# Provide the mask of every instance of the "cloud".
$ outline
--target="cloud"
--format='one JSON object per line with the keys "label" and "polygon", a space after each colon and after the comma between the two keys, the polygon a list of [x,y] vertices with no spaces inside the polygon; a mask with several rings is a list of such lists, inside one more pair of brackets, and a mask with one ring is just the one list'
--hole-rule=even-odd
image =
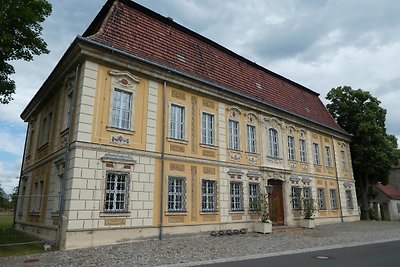
{"label": "cloud", "polygon": [[18,159],[11,163],[9,163],[2,161],[0,161],[0,180],[1,188],[8,194],[12,193],[13,189],[17,186],[18,186],[19,177],[21,164],[21,159]]}

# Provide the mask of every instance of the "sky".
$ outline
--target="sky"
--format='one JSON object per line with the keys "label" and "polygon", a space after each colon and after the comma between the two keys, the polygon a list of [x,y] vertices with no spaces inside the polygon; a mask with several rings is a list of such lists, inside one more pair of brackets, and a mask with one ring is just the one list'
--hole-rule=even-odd
{"label": "sky", "polygon": [[[326,104],[325,98],[330,89],[346,85],[370,92],[381,101],[381,106],[388,110],[386,125],[388,133],[396,135],[400,140],[400,110],[397,106],[400,99],[400,3],[396,0],[302,0],[218,0],[138,0],[137,2],[214,41],[242,56],[272,71],[303,85],[320,94],[320,99]],[[0,104],[0,185],[8,194],[18,184],[27,124],[20,119],[20,114],[38,90],[77,35],[82,35],[103,5],[106,0],[49,0],[53,7],[53,11],[43,24],[43,39],[47,42],[50,54],[36,56],[32,62],[16,61],[11,62],[17,72],[11,78],[15,80],[17,89],[12,102],[7,105]]]}

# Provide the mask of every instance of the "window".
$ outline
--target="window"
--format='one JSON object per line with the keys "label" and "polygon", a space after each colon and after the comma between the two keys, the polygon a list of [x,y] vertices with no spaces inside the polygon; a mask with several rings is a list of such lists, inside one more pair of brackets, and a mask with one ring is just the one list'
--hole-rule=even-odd
{"label": "window", "polygon": [[230,149],[239,150],[239,122],[231,120],[229,120],[229,147]]}
{"label": "window", "polygon": [[305,162],[307,161],[306,154],[306,143],[304,139],[300,139],[299,141],[300,145],[300,160],[301,162]]}
{"label": "window", "polygon": [[243,211],[242,187],[242,183],[240,182],[232,182],[230,183],[231,199],[231,210],[234,211]]}
{"label": "window", "polygon": [[349,209],[353,209],[354,207],[352,198],[352,194],[351,190],[346,190],[346,194],[347,208]]}
{"label": "window", "polygon": [[120,90],[115,89],[113,92],[113,101],[111,123],[111,127],[127,130],[131,130],[132,110],[132,93]]}
{"label": "window", "polygon": [[320,210],[326,210],[325,192],[324,188],[319,188],[317,189],[318,201],[318,206]]}
{"label": "window", "polygon": [[216,181],[212,180],[202,180],[202,211],[207,212],[212,211],[216,211]]}
{"label": "window", "polygon": [[40,136],[39,146],[42,146],[48,143],[50,138],[50,134],[52,117],[52,113],[50,112],[44,117],[42,121],[42,125],[41,129],[42,129]]}
{"label": "window", "polygon": [[295,160],[295,141],[293,136],[288,136],[288,159],[291,160]]}
{"label": "window", "polygon": [[328,167],[332,167],[331,153],[330,148],[329,146],[325,146],[326,156],[326,166]]}
{"label": "window", "polygon": [[33,194],[32,195],[33,197],[31,205],[32,205],[31,211],[34,212],[40,212],[41,208],[41,203],[43,188],[44,183],[42,179],[41,181],[34,182]]}
{"label": "window", "polygon": [[169,177],[168,180],[168,211],[173,212],[184,212],[185,210],[185,178],[183,177]]}
{"label": "window", "polygon": [[311,192],[311,188],[309,187],[304,187],[303,190],[303,197],[304,199],[308,199],[312,198]]}
{"label": "window", "polygon": [[184,138],[184,107],[173,104],[171,104],[170,117],[170,136],[171,138],[183,140]]}
{"label": "window", "polygon": [[319,144],[315,143],[313,143],[314,151],[314,164],[319,165],[321,164],[320,159],[319,148]]}
{"label": "window", "polygon": [[246,126],[247,130],[247,152],[256,153],[256,135],[255,130],[256,132],[256,127],[253,125],[248,125]]}
{"label": "window", "polygon": [[104,208],[105,212],[127,212],[128,208],[128,199],[127,199],[129,179],[127,178],[129,177],[127,173],[107,172],[107,175],[105,191],[105,201]]}
{"label": "window", "polygon": [[258,183],[249,183],[249,210],[254,211],[259,210],[259,203],[260,191],[260,187]]}
{"label": "window", "polygon": [[334,210],[338,208],[337,205],[336,190],[334,189],[330,189],[330,197],[331,205],[331,209]]}
{"label": "window", "polygon": [[270,156],[273,157],[278,157],[278,135],[276,130],[271,128],[270,130],[269,128],[269,132],[270,148]]}
{"label": "window", "polygon": [[205,144],[210,145],[214,145],[214,114],[204,113],[202,115],[202,143]]}
{"label": "window", "polygon": [[63,130],[68,128],[69,126],[69,117],[70,115],[73,102],[73,90],[69,91],[66,97],[67,98],[65,104],[64,108],[63,121]]}
{"label": "window", "polygon": [[342,166],[343,169],[346,169],[347,167],[346,157],[345,152],[344,150],[341,150],[341,154]]}
{"label": "window", "polygon": [[292,209],[295,210],[299,210],[301,207],[301,188],[296,186],[293,186],[292,189]]}

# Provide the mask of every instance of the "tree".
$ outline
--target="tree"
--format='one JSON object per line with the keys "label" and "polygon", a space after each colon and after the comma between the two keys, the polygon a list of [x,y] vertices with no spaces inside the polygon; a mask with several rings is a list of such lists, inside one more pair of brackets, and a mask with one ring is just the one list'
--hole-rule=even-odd
{"label": "tree", "polygon": [[8,208],[8,203],[9,203],[8,199],[8,195],[5,192],[1,187],[1,183],[0,186],[0,209],[3,208]]}
{"label": "tree", "polygon": [[326,107],[342,128],[352,135],[351,153],[353,165],[353,170],[362,211],[361,215],[362,219],[368,219],[369,210],[368,201],[368,194],[370,186],[379,182],[387,183],[390,169],[396,160],[397,148],[397,140],[395,136],[387,134],[385,125],[386,115],[386,110],[380,106],[380,101],[369,93],[360,89],[355,90],[348,86],[344,86],[331,89],[326,98],[331,102]]}
{"label": "tree", "polygon": [[15,93],[15,82],[8,77],[15,72],[14,68],[7,61],[23,59],[27,61],[31,61],[34,55],[39,55],[43,53],[48,53],[47,45],[40,36],[42,30],[41,23],[51,14],[52,6],[45,0],[2,0],[0,6],[0,95],[0,104],[7,104],[13,99],[11,95]]}

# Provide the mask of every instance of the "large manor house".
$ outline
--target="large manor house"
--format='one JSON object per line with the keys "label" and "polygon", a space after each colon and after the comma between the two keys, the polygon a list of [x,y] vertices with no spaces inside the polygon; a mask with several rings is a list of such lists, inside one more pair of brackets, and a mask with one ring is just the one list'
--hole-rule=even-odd
{"label": "large manor house", "polygon": [[274,225],[299,226],[301,202],[303,198],[314,198],[317,209],[315,220],[316,224],[359,220],[359,215],[349,147],[350,137],[333,119],[319,98],[319,94],[297,83],[279,75],[251,61],[163,16],[129,0],[108,0],[82,36],[77,36],[21,115],[28,126],[19,191],[19,200],[16,212],[16,228],[56,242],[61,249],[68,249],[126,242],[134,240],[244,228],[251,233],[258,218],[255,204],[262,194],[269,190],[268,198],[273,205],[271,218]]}

